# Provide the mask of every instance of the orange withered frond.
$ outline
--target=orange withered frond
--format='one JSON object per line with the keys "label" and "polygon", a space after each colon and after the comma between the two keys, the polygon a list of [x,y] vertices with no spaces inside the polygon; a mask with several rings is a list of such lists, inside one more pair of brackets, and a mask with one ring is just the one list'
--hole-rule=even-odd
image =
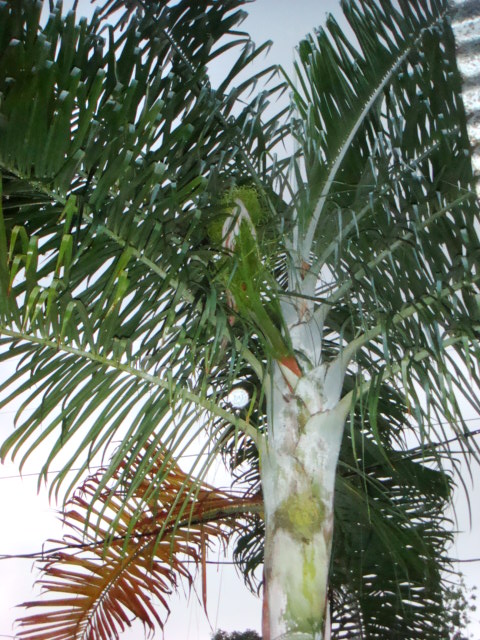
{"label": "orange withered frond", "polygon": [[[102,481],[102,470],[88,478],[69,503],[65,515],[65,523],[69,530],[62,542],[64,549],[42,563],[42,576],[39,582],[43,593],[39,600],[23,603],[24,607],[41,611],[19,619],[17,637],[23,640],[114,640],[136,617],[150,631],[163,626],[169,611],[167,597],[182,581],[191,586],[196,568],[202,568],[203,601],[206,605],[205,565],[207,548],[215,541],[226,544],[233,533],[245,526],[250,513],[261,510],[261,497],[243,498],[197,481],[180,470],[175,462],[166,463],[162,455],[158,455],[150,467],[152,479],[161,467],[165,468],[164,480],[153,492],[146,476],[126,502],[118,491],[113,497],[108,488],[97,494]],[[135,464],[126,476],[135,481]],[[144,511],[140,517],[135,512],[141,503]],[[115,535],[111,535],[111,524],[115,521]],[[141,502],[147,493],[150,498]],[[237,521],[240,514],[243,522]]]}

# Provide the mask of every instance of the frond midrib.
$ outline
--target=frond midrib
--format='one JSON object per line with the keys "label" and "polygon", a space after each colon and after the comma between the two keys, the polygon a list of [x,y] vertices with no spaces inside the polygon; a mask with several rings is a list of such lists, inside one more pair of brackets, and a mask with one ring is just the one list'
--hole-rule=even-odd
{"label": "frond midrib", "polygon": [[315,232],[324,207],[328,197],[329,192],[351,143],[368,114],[381,94],[384,88],[391,79],[399,67],[405,60],[409,54],[418,44],[426,30],[442,22],[445,18],[447,14],[447,9],[444,9],[439,16],[430,21],[430,23],[422,28],[419,34],[401,51],[385,74],[374,88],[364,103],[360,105],[361,109],[359,114],[350,130],[346,132],[343,143],[340,146],[327,175],[324,186],[315,206],[302,246],[302,254],[305,260],[308,261],[313,244]]}
{"label": "frond midrib", "polygon": [[[172,391],[172,382],[161,377],[136,368],[130,364],[122,363],[96,353],[47,338],[32,335],[27,332],[12,329],[7,326],[0,325],[0,333],[16,340],[20,340],[51,349],[55,352],[61,351],[115,370],[123,372],[168,391]],[[190,402],[220,418],[247,434],[254,442],[258,441],[259,434],[255,428],[243,419],[227,411],[211,400],[204,398],[175,382],[175,393],[183,400]]]}

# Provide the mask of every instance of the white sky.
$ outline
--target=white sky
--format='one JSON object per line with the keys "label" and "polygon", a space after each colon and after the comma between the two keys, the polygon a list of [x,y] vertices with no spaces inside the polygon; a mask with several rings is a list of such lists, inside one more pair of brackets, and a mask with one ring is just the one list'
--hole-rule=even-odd
{"label": "white sky", "polygon": [[[232,567],[223,565],[217,568],[210,565],[208,580],[208,607],[210,622],[206,620],[203,609],[194,593],[187,600],[182,594],[172,599],[172,614],[165,628],[165,639],[170,640],[210,640],[212,629],[219,628],[231,631],[249,628],[260,629],[261,602],[249,593]],[[61,529],[54,510],[49,504],[45,490],[36,495],[36,476],[26,476],[20,480],[17,465],[6,463],[0,470],[0,511],[2,515],[0,531],[0,554],[21,554],[40,550],[48,537],[61,538]],[[288,70],[291,66],[294,46],[304,34],[323,22],[327,11],[339,13],[338,0],[259,0],[247,6],[250,15],[242,26],[258,44],[267,39],[274,41],[269,57],[270,63],[280,63]],[[15,605],[35,597],[31,584],[37,575],[30,560],[2,560],[0,564],[0,638],[13,637],[12,626],[16,616]],[[452,552],[452,556],[464,558],[480,557],[478,538],[480,530],[480,490],[477,482],[471,494],[472,526],[471,531],[464,496],[459,494],[458,501],[459,530],[462,531]],[[461,565],[469,586],[480,584],[480,562]],[[1,411],[0,416],[0,442],[12,430],[13,412]],[[122,635],[127,640],[139,640],[144,636],[141,624]],[[89,0],[79,0],[79,13],[90,14]],[[475,640],[480,639],[480,620],[471,627]],[[36,473],[41,463],[37,459],[24,472]],[[472,429],[480,427],[480,420],[471,423]],[[9,372],[4,368],[0,373],[3,379]]]}

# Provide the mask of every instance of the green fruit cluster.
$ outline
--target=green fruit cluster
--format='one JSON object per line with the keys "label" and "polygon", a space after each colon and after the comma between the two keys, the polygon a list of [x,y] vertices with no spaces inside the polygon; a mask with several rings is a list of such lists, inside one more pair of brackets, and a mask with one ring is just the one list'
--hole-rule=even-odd
{"label": "green fruit cluster", "polygon": [[215,245],[221,246],[223,242],[223,230],[224,224],[228,217],[234,216],[238,206],[237,201],[242,201],[250,216],[250,218],[255,228],[260,225],[265,221],[267,214],[267,209],[262,203],[262,198],[255,186],[238,186],[227,191],[224,195],[220,203],[220,210],[213,221],[208,226],[208,235],[211,242]]}

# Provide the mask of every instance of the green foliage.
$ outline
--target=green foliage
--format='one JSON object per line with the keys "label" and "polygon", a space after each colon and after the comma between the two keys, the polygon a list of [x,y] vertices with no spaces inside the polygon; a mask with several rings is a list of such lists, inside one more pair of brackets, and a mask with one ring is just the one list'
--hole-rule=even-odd
{"label": "green foliage", "polygon": [[472,639],[476,640],[472,634],[467,635],[466,629],[471,622],[471,614],[477,610],[476,599],[477,601],[476,587],[470,590],[465,585],[464,577],[460,574],[457,584],[449,586],[446,591],[445,604],[445,609],[443,617],[443,627],[441,631],[447,637],[451,640],[468,640]]}
{"label": "green foliage", "polygon": [[231,188],[223,197],[221,203],[222,213],[209,225],[209,238],[215,246],[221,246],[225,256],[219,263],[219,276],[226,289],[232,308],[232,324],[236,316],[242,321],[253,326],[261,338],[267,355],[276,360],[280,360],[291,353],[288,342],[282,335],[282,319],[279,301],[278,285],[270,268],[268,250],[267,246],[261,241],[262,227],[268,218],[268,212],[256,187],[248,186]]}
{"label": "green foliage", "polygon": [[[107,539],[115,535],[128,512],[127,536],[132,535],[156,489],[169,483],[168,464],[154,466],[155,455],[170,461],[201,441],[201,454],[191,467],[199,483],[185,480],[172,509],[178,524],[215,457],[223,453],[250,496],[260,494],[256,442],[269,437],[269,403],[274,359],[290,358],[305,368],[347,360],[342,394],[352,405],[338,468],[331,580],[334,626],[339,640],[356,637],[436,640],[446,589],[441,569],[447,566],[448,524],[444,515],[452,484],[443,460],[457,468],[457,458],[444,443],[452,437],[466,458],[479,455],[460,409],[460,398],[479,411],[478,211],[448,7],[444,0],[357,0],[343,3],[354,37],[344,34],[333,19],[300,43],[290,114],[266,115],[266,106],[285,88],[283,83],[251,92],[272,68],[244,80],[239,76],[267,47],[256,48],[239,30],[242,0],[143,3],[108,0],[90,21],[63,14],[59,4],[42,24],[37,1],[0,4],[0,330],[1,362],[15,359],[17,372],[0,386],[0,408],[20,400],[15,429],[2,445],[1,457],[19,456],[22,465],[40,445],[47,451],[40,482],[58,458],[61,470],[51,483],[52,491],[71,493],[96,455],[109,461],[90,498],[85,517],[97,518]],[[239,536],[234,556],[250,585],[263,558],[264,520],[256,513]],[[306,321],[323,328],[320,342],[292,349],[294,329]],[[215,91],[208,81],[208,66],[227,52],[238,56]],[[251,400],[243,410],[233,410],[226,399],[234,386],[247,387]],[[289,131],[296,140],[295,154],[280,163],[273,154]],[[227,249],[224,228],[227,217],[239,224]],[[240,219],[241,202],[251,220]],[[147,497],[137,491],[148,481]]]}
{"label": "green foliage", "polygon": [[242,201],[248,212],[252,222],[255,228],[259,228],[262,223],[264,223],[268,215],[268,211],[264,202],[265,198],[260,194],[258,188],[254,186],[239,186],[231,189],[226,193],[222,200],[222,204],[231,212],[233,207],[235,207],[237,200]]}
{"label": "green foliage", "polygon": [[215,219],[208,225],[208,232],[210,241],[215,245],[220,246],[224,239],[223,227],[227,218],[237,215],[238,205],[238,199],[242,202],[248,212],[254,228],[258,231],[261,225],[265,223],[268,218],[268,212],[265,202],[265,197],[260,195],[258,188],[253,185],[245,185],[231,188],[224,194],[218,206],[219,212],[215,214]]}
{"label": "green foliage", "polygon": [[[210,276],[219,252],[205,248],[205,218],[209,210],[201,205],[224,172],[243,171],[245,162],[230,147],[239,127],[251,125],[252,137],[243,146],[248,157],[249,146],[257,144],[254,121],[263,105],[245,106],[233,127],[224,128],[224,115],[230,108],[226,83],[220,96],[198,91],[197,81],[187,81],[180,56],[169,43],[166,32],[174,31],[181,48],[184,40],[194,47],[189,35],[177,30],[183,9],[200,18],[188,2],[158,9],[158,14],[129,13],[125,30],[114,29],[107,43],[100,32],[105,24],[97,12],[89,24],[84,19],[77,25],[73,12],[64,18],[59,5],[41,28],[36,4],[28,1],[19,15],[7,4],[0,5],[3,38],[0,50],[2,66],[10,75],[0,77],[0,90],[3,94],[1,126],[9,129],[0,139],[6,239],[3,286],[6,303],[2,320],[3,343],[12,346],[4,358],[29,353],[15,380],[20,381],[32,364],[36,373],[12,391],[14,397],[23,392],[37,407],[2,448],[2,457],[32,437],[32,443],[51,437],[52,448],[42,471],[46,472],[58,452],[84,427],[78,456],[84,454],[82,469],[69,485],[73,488],[88,464],[88,458],[107,444],[128,415],[134,415],[123,444],[106,475],[113,475],[121,458],[132,460],[159,423],[165,438],[178,414],[192,416],[196,406],[216,406],[226,394],[236,372],[234,367],[212,391],[213,371],[238,357],[236,342],[229,339],[228,306]],[[219,54],[210,49],[241,17],[237,2],[210,3],[196,34],[199,60],[210,61]],[[238,36],[229,45],[240,49],[239,69],[261,53]],[[189,418],[183,430],[169,437],[173,452],[192,436]],[[23,38],[13,44],[7,34],[18,31],[17,20],[23,19]],[[33,425],[41,414],[45,429],[41,436]],[[61,486],[72,458],[51,488]],[[63,131],[56,115],[69,108]],[[153,19],[161,36],[150,39]],[[67,386],[64,377],[68,370],[76,370]],[[256,79],[252,78],[235,97],[240,97]],[[190,407],[180,398],[184,393],[194,401]],[[209,30],[213,39],[206,44],[203,29]],[[37,144],[28,143],[33,136],[41,136]],[[89,421],[97,411],[100,421]],[[27,334],[35,339],[20,343]],[[197,383],[186,382],[194,374]],[[72,194],[77,204],[72,211]],[[15,135],[22,129],[22,141]],[[19,117],[29,124],[20,126]],[[52,374],[57,382],[46,381]]]}
{"label": "green foliage", "polygon": [[280,332],[279,326],[281,319],[277,288],[260,252],[257,241],[248,222],[242,219],[236,238],[233,253],[226,265],[228,279],[227,288],[231,294],[240,318],[250,319],[265,341],[266,351],[272,358],[279,360],[288,354],[289,350]]}
{"label": "green foliage", "polygon": [[261,640],[261,638],[257,632],[249,629],[243,632],[239,632],[235,631],[230,633],[225,631],[219,630],[212,636],[212,640]]}

